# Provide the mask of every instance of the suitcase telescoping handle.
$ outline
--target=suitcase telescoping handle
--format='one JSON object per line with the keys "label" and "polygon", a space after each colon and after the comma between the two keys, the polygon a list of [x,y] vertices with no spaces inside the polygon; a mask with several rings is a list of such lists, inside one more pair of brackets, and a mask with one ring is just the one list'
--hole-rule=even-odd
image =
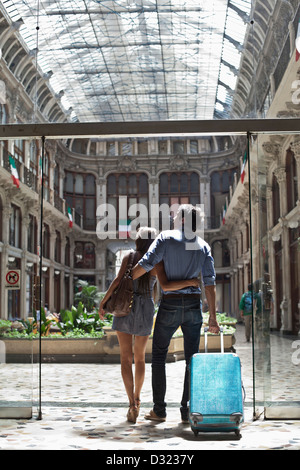
{"label": "suitcase telescoping handle", "polygon": [[[224,349],[223,332],[223,327],[220,327],[220,332],[221,348],[221,353],[224,353]],[[207,353],[207,333],[209,328],[207,327],[204,328],[205,342],[205,353]]]}

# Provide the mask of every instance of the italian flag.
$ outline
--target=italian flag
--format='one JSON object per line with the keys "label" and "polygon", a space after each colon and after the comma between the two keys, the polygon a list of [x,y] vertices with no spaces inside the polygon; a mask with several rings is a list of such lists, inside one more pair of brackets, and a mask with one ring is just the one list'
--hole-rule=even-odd
{"label": "italian flag", "polygon": [[223,208],[223,220],[222,218],[223,226],[225,224],[225,220],[226,210],[226,201],[225,204]]}
{"label": "italian flag", "polygon": [[11,172],[13,182],[19,189],[20,183],[18,172],[16,167],[14,158],[10,155],[9,156],[9,160]]}
{"label": "italian flag", "polygon": [[42,157],[40,157],[39,160],[39,170],[40,184],[42,184],[43,173],[42,170]]}
{"label": "italian flag", "polygon": [[300,56],[300,21],[299,19],[297,34],[295,42],[296,48],[296,61],[298,61]]}
{"label": "italian flag", "polygon": [[242,168],[241,173],[241,181],[243,184],[245,175],[246,170],[247,154],[247,152],[245,152],[243,160]]}
{"label": "italian flag", "polygon": [[68,213],[69,223],[69,227],[71,228],[73,227],[73,223],[72,212],[70,207],[68,207]]}
{"label": "italian flag", "polygon": [[127,238],[130,236],[131,224],[131,220],[129,219],[120,219],[119,222],[119,238]]}

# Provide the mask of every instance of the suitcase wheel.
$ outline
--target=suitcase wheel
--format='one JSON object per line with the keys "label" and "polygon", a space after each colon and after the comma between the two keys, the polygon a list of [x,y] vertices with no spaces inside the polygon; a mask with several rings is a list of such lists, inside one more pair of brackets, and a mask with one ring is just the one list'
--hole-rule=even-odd
{"label": "suitcase wheel", "polygon": [[[239,431],[238,429],[234,431],[236,436],[239,438],[237,439],[241,439],[242,435],[241,436],[240,429]],[[196,428],[192,428],[193,432],[196,438],[198,436],[199,432]]]}

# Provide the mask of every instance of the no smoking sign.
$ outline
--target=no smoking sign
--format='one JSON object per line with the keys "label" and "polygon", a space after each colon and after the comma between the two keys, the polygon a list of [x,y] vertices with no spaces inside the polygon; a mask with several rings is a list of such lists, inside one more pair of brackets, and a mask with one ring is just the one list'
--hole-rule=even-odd
{"label": "no smoking sign", "polygon": [[5,283],[5,288],[13,290],[20,289],[20,270],[9,270],[6,272]]}

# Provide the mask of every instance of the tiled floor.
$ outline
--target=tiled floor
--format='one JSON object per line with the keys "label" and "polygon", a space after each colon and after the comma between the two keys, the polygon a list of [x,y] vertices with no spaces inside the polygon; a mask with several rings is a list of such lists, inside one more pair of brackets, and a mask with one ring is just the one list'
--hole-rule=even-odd
{"label": "tiled floor", "polygon": [[[118,451],[139,451],[179,453],[203,450],[285,449],[300,450],[300,420],[264,420],[262,415],[258,420],[253,420],[252,393],[252,345],[244,341],[243,327],[239,326],[236,336],[236,352],[241,357],[243,381],[246,390],[245,411],[245,421],[242,427],[242,437],[239,441],[234,434],[199,434],[196,438],[188,425],[183,425],[180,421],[179,404],[185,363],[181,361],[167,364],[168,386],[167,395],[168,413],[166,422],[155,424],[144,419],[144,413],[152,407],[151,376],[151,364],[146,364],[146,377],[142,395],[142,405],[141,412],[136,424],[126,422],[127,402],[118,364],[43,364],[42,369],[42,420],[37,420],[35,415],[32,419],[0,419],[0,450],[103,450],[114,453]],[[299,392],[299,365],[289,364],[282,368],[279,360],[285,348],[289,351],[292,346],[291,341],[274,336],[272,340],[272,352],[275,370],[280,376],[279,382],[272,384],[276,400],[296,399]],[[25,382],[32,371],[31,365],[2,365],[0,403],[3,396],[10,397],[15,400],[22,396],[26,398]],[[34,376],[38,370],[34,365]]]}

